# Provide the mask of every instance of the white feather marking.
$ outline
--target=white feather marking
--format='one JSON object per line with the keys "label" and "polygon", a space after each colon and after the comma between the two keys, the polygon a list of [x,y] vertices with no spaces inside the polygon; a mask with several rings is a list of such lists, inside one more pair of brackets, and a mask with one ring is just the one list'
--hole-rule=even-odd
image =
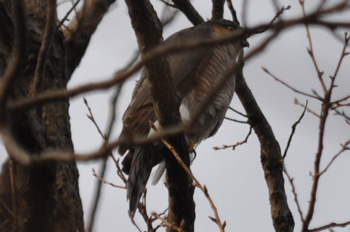
{"label": "white feather marking", "polygon": [[190,119],[190,113],[186,106],[183,104],[181,104],[179,109],[182,120],[183,121],[190,121],[191,117]]}

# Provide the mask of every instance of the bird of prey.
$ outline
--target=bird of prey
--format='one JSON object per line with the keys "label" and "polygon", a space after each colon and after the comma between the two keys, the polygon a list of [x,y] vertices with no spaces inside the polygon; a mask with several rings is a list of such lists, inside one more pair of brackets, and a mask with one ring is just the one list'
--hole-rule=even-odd
{"label": "bird of prey", "polygon": [[[229,75],[225,75],[228,69],[238,63],[238,59],[242,56],[243,48],[249,45],[245,38],[241,38],[225,43],[202,47],[170,54],[166,57],[170,67],[170,74],[176,89],[177,94],[181,101],[180,111],[181,119],[184,123],[190,121],[197,107],[214,86],[223,81],[222,87],[218,90],[189,131],[186,132],[186,137],[196,144],[200,143],[202,140],[214,135],[221,125],[234,93],[235,87],[235,72]],[[160,142],[145,145],[134,145],[136,146],[123,145],[119,147],[119,154],[124,155],[128,151],[123,161],[123,171],[129,175],[127,185],[128,198],[130,202],[129,209],[133,216],[150,175],[152,168],[164,160],[162,153],[163,146]],[[147,137],[151,133],[150,122],[156,123],[156,117],[149,88],[149,81],[146,76],[144,71],[134,90],[131,102],[123,116],[123,128],[120,137],[123,138]],[[241,29],[236,23],[226,20],[212,20],[203,23],[195,27],[188,28],[180,31],[174,34],[164,41],[164,45],[186,43],[218,38],[227,35]]]}

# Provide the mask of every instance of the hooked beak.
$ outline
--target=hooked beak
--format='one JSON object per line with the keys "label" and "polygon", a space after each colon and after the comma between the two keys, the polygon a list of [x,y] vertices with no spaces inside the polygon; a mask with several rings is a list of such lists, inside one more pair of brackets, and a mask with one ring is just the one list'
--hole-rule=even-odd
{"label": "hooked beak", "polygon": [[246,39],[242,39],[244,40],[241,40],[241,46],[244,47],[249,47],[249,43]]}

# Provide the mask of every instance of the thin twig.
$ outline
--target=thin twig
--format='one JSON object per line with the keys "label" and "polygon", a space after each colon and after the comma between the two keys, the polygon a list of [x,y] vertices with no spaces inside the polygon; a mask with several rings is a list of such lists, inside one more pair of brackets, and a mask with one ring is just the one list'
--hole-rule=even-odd
{"label": "thin twig", "polygon": [[286,169],[284,162],[283,163],[283,171],[287,177],[288,180],[292,188],[292,192],[294,196],[294,200],[296,204],[300,218],[302,223],[304,223],[304,218],[303,213],[301,209],[297,194],[296,189],[294,183],[294,179],[290,177],[290,176]]}
{"label": "thin twig", "polygon": [[110,185],[113,187],[124,189],[126,189],[126,186],[117,185],[107,181],[98,175],[94,169],[92,169],[93,171],[93,176],[94,176],[99,179],[102,183]]}
{"label": "thin twig", "polygon": [[89,114],[86,115],[91,121],[94,125],[100,135],[103,139],[105,141],[107,140],[106,135],[102,133],[102,132],[97,123],[93,115],[90,107],[86,98],[84,97],[83,99],[84,103],[88,109],[89,113]]}
{"label": "thin twig", "polygon": [[262,67],[263,71],[265,72],[270,76],[276,81],[280,83],[288,88],[293,91],[302,95],[319,100],[319,101],[323,101],[321,100],[323,99],[318,96],[315,96],[301,91],[291,86],[285,82],[281,80],[276,76],[272,74],[269,70],[264,67]]}
{"label": "thin twig", "polygon": [[226,118],[226,120],[235,122],[245,124],[249,124],[249,122],[247,121],[238,120],[227,117],[224,117],[225,120]]}
{"label": "thin twig", "polygon": [[77,0],[72,6],[68,12],[66,14],[61,20],[56,29],[59,29],[64,23],[66,21],[73,10],[76,10],[77,5],[79,4],[80,0]]}
{"label": "thin twig", "polygon": [[341,145],[342,147],[342,149],[335,155],[334,156],[331,160],[327,165],[324,170],[319,173],[320,176],[324,174],[338,157],[343,153],[346,151],[350,150],[349,149],[350,140],[346,142],[344,143],[346,144]]}
{"label": "thin twig", "polygon": [[119,159],[116,160],[114,156],[113,155],[111,156],[115,164],[117,169],[117,173],[120,178],[122,179],[125,184],[127,183],[127,179],[123,173],[119,163]]}
{"label": "thin twig", "polygon": [[252,127],[251,125],[248,133],[244,140],[236,143],[237,144],[231,145],[224,145],[221,147],[213,147],[214,150],[218,150],[223,149],[232,148],[234,151],[236,147],[243,144],[247,143],[249,137],[250,137],[252,131]]}
{"label": "thin twig", "polygon": [[[334,105],[338,105],[342,103],[340,102],[348,101],[346,100],[350,99],[350,95],[346,96],[342,98],[335,101],[333,101],[329,104]],[[332,109],[334,109],[334,106],[332,106]]]}
{"label": "thin twig", "polygon": [[347,33],[345,33],[344,38],[344,44],[342,52],[338,63],[334,73],[333,76],[329,77],[332,79],[335,79],[336,78],[341,66],[343,61],[345,57],[345,56],[349,55],[349,52],[346,52],[347,47],[349,43],[350,37]]}
{"label": "thin twig", "polygon": [[[314,55],[314,53],[312,41],[308,23],[304,23],[305,26],[307,37],[309,44],[309,48],[307,48],[308,54],[309,54],[311,58],[318,76],[318,78],[321,84],[322,88],[325,94],[327,91],[327,89],[324,82],[323,77],[323,72],[320,71],[318,64]],[[306,13],[305,9],[304,0],[299,0],[300,5],[302,9],[303,16],[306,17]]]}
{"label": "thin twig", "polygon": [[287,7],[283,6],[282,7],[275,15],[271,20],[266,26],[265,28],[262,28],[256,32],[257,34],[262,33],[268,30],[273,24],[280,16],[281,15],[287,10],[289,10],[291,7],[288,5]]}
{"label": "thin twig", "polygon": [[345,227],[349,225],[350,225],[350,221],[346,221],[348,222],[340,223],[334,223],[334,222],[327,225],[326,225],[312,229],[309,229],[309,232],[312,232],[323,231],[327,229],[331,229],[337,227]]}
{"label": "thin twig", "polygon": [[[101,131],[94,118],[91,110],[86,99],[84,97],[84,102],[87,107],[89,111],[89,115],[88,116],[90,119],[94,124],[105,143],[107,144],[110,136],[112,132],[112,129],[116,119],[116,104],[123,85],[121,83],[117,88],[115,93],[112,98],[111,103],[111,110],[108,129],[107,133],[104,135]],[[87,231],[89,232],[93,231],[94,222],[96,217],[95,217],[97,210],[102,190],[102,183],[103,182],[99,181],[96,188],[95,189],[95,196],[94,201],[92,204],[90,212],[89,223],[87,227]],[[103,180],[107,167],[107,164],[108,156],[107,156],[103,159],[100,171],[100,176]],[[110,156],[114,157],[111,151]],[[124,183],[126,183],[123,178]]]}
{"label": "thin twig", "polygon": [[238,114],[243,117],[247,118],[247,115],[238,111],[231,107],[228,108],[231,110],[237,114]]}
{"label": "thin twig", "polygon": [[299,105],[304,108],[306,108],[307,111],[312,114],[318,118],[320,118],[320,115],[311,110],[311,109],[307,107],[303,104],[299,102],[297,98],[294,99],[294,104]]}
{"label": "thin twig", "polygon": [[292,126],[292,130],[290,136],[288,140],[287,145],[283,154],[282,158],[285,159],[286,156],[290,145],[293,137],[295,133],[297,125],[300,123],[305,114],[307,108],[308,102],[307,100],[303,111],[299,118]]}

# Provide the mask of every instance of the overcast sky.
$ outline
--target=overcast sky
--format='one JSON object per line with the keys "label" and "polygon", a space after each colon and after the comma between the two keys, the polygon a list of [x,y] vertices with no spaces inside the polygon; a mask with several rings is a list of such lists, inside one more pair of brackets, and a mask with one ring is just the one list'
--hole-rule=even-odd
{"label": "overcast sky", "polygon": [[[225,121],[217,135],[201,143],[197,149],[197,156],[191,168],[194,174],[202,184],[206,185],[213,200],[217,207],[221,219],[227,222],[226,231],[243,231],[247,232],[266,231],[273,231],[267,187],[260,161],[260,146],[254,133],[250,136],[248,144],[236,148],[217,151],[213,150],[213,146],[230,145],[244,139],[249,129],[247,125]],[[265,67],[282,80],[303,91],[311,93],[312,88],[321,94],[320,86],[310,58],[306,50],[308,43],[304,26],[298,26],[283,33],[260,54],[246,62],[244,70],[245,77],[262,110],[269,121],[283,152],[290,133],[292,124],[299,118],[303,108],[293,103],[295,97],[304,104],[307,98],[300,96],[275,81],[264,72],[261,67]],[[132,57],[137,46],[124,1],[117,1],[116,6],[106,16],[93,37],[87,52],[69,85],[70,88],[81,84],[110,78],[114,72],[123,67]],[[311,227],[332,223],[349,221],[350,195],[350,157],[348,152],[339,157],[320,182],[316,212]],[[318,118],[308,112],[298,127],[285,162],[289,173],[294,179],[295,184],[302,210],[306,214],[312,180],[309,173],[313,171],[313,162],[317,146]],[[124,190],[105,185],[96,225],[94,231],[137,231],[128,218],[126,194]],[[96,149],[103,143],[96,129],[86,116],[87,110],[81,97],[72,99],[70,110],[73,140],[76,152],[88,152]],[[333,74],[341,53],[343,44],[326,30],[319,27],[311,30],[316,59],[326,77]],[[321,163],[323,168],[340,149],[339,144],[349,140],[350,129],[339,116],[331,116],[327,124],[324,156]],[[78,163],[80,174],[80,191],[85,212],[85,219],[89,214],[90,204],[96,180],[92,175],[92,167],[99,171],[99,162]],[[100,127],[106,129],[109,113],[109,100],[112,91],[102,91],[85,95]],[[213,215],[209,203],[198,188],[195,193],[196,209],[196,231],[210,232],[219,231],[217,227],[208,217]],[[270,21],[275,13],[270,0],[249,1],[247,9],[247,25],[252,26]],[[167,205],[167,191],[163,184],[148,185],[148,211],[163,212]],[[135,84],[136,76],[123,87],[117,110],[118,117],[112,139],[116,139],[122,125],[120,119],[131,98],[131,92]],[[349,58],[346,58],[338,76],[335,97],[343,97],[350,94],[350,71]],[[174,23],[164,30],[164,38],[191,25],[185,17],[179,14]],[[289,205],[296,221],[295,231],[300,231],[301,222],[292,195],[290,185],[287,180],[285,184]],[[196,0],[192,2],[204,19],[211,18],[211,1]],[[301,9],[297,0],[285,0],[282,4],[291,5],[291,9],[285,12],[283,19],[301,16]],[[106,179],[116,184],[123,184],[118,178],[113,163],[109,162]],[[265,36],[259,35],[249,39],[250,45],[246,52],[256,47]],[[316,112],[320,112],[320,104],[309,98],[309,107]],[[243,0],[233,0],[241,19]],[[235,95],[231,107],[244,112],[239,101]],[[69,2],[60,7],[61,16],[70,7]],[[145,230],[145,224],[141,218],[136,216],[136,223]],[[0,145],[0,161],[6,160],[6,153]],[[350,13],[336,16],[345,21],[350,21]],[[158,1],[152,0],[160,13],[163,6]],[[307,11],[313,10],[313,3],[306,2]],[[229,117],[241,119],[236,113],[228,112]],[[349,231],[349,228],[338,228],[333,231]],[[226,18],[231,19],[227,11]],[[339,1],[331,0],[332,4]]]}

